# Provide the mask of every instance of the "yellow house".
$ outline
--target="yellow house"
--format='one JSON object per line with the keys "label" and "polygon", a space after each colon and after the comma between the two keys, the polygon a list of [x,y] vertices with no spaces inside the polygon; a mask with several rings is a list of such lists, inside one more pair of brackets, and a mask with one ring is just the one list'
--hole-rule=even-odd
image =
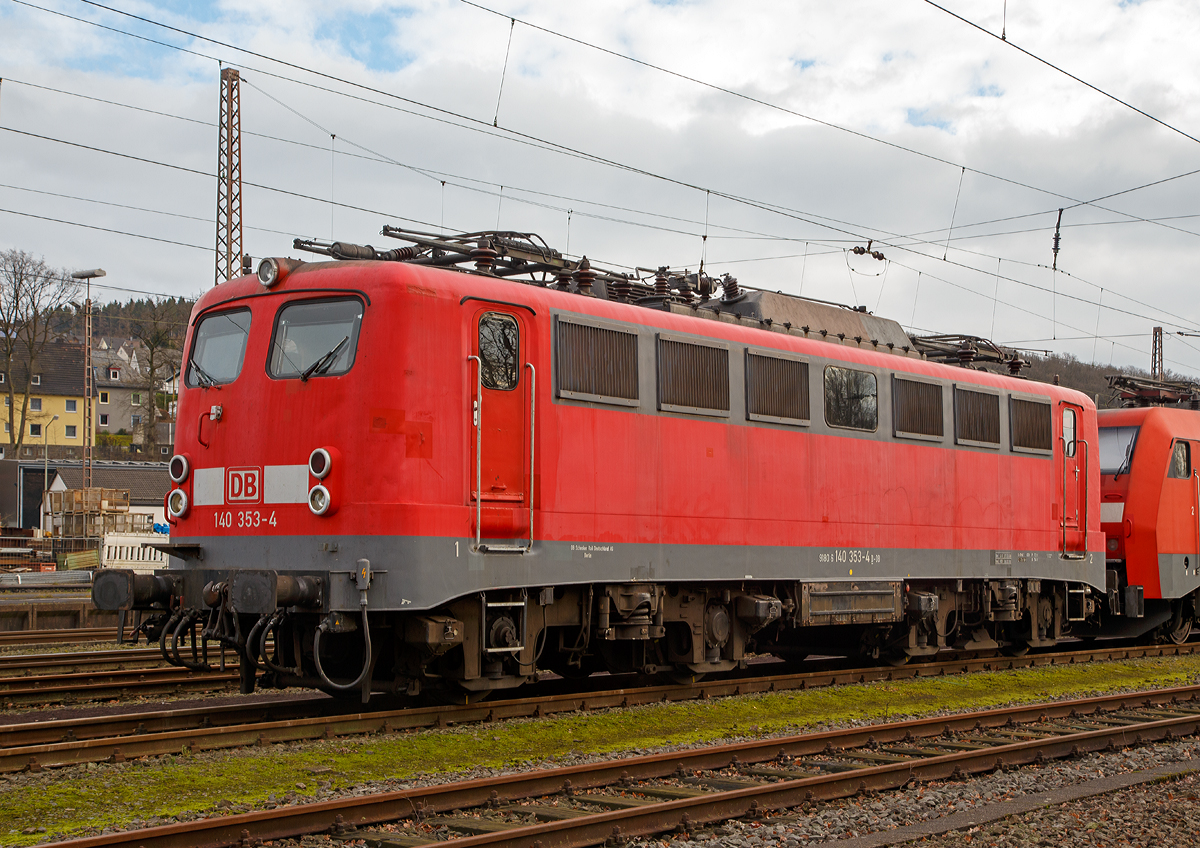
{"label": "yellow house", "polygon": [[[13,362],[12,374],[0,372],[0,392],[3,396],[4,437],[0,443],[7,454],[17,442],[13,427],[23,429],[23,437],[18,455],[10,454],[10,458],[21,459],[44,456],[48,445],[52,458],[82,457],[86,425],[85,401],[84,347],[78,344],[54,342],[47,344],[37,359],[30,375],[26,361]],[[27,383],[29,390],[29,402],[22,421],[22,408]]]}

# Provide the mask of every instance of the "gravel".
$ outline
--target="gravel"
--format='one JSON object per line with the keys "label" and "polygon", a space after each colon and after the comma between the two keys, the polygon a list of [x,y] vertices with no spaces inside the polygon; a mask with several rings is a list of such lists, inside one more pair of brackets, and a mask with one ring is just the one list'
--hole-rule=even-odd
{"label": "gravel", "polygon": [[1195,844],[1200,825],[1200,776],[1192,773],[1174,780],[1159,782],[1052,806],[1008,818],[979,827],[914,841],[910,845],[932,848],[957,848],[965,844],[986,848],[1070,845],[1074,848],[1089,846],[1142,846],[1158,848]]}
{"label": "gravel", "polygon": [[[752,848],[770,845],[797,848],[855,838],[970,810],[983,810],[990,804],[1059,789],[1092,780],[1190,760],[1200,755],[1200,743],[1188,740],[1060,761],[958,781],[933,782],[883,794],[812,805],[785,815],[756,821],[739,820],[669,839],[670,848]],[[1172,839],[1173,834],[1196,832],[1200,814],[1196,777],[1188,776],[1175,783],[1150,785],[1084,799],[909,844],[942,846],[971,846],[1106,845],[1117,843],[1123,828],[1137,831],[1142,840],[1134,845],[1189,845],[1193,839]],[[1190,796],[1187,805],[1166,816],[1155,811],[1165,803]],[[631,841],[630,848],[658,848],[669,843],[664,838]]]}

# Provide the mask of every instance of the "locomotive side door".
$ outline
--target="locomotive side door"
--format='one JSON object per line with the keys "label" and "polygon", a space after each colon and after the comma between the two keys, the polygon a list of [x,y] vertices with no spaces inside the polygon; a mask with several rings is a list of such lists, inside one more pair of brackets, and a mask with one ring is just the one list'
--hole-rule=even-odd
{"label": "locomotive side door", "polygon": [[[1161,597],[1177,597],[1185,593],[1184,584],[1192,584],[1191,580],[1180,579],[1190,577],[1200,554],[1200,508],[1200,471],[1197,467],[1197,443],[1183,439],[1177,439],[1172,442],[1170,455],[1159,507],[1159,519],[1157,527]],[[1161,554],[1173,555],[1164,558]]]}
{"label": "locomotive side door", "polygon": [[522,313],[499,304],[488,304],[474,310],[470,323],[472,368],[468,368],[471,403],[471,454],[473,459],[469,487],[469,504],[475,508],[476,533],[483,538],[512,538],[525,534],[529,528],[529,464],[526,453],[531,447],[533,381],[532,368],[527,366],[529,353],[528,338],[529,325]]}
{"label": "locomotive side door", "polygon": [[1082,556],[1086,553],[1086,544],[1089,464],[1096,460],[1089,455],[1090,446],[1078,436],[1079,423],[1082,419],[1082,407],[1065,402],[1060,404],[1061,430],[1059,449],[1062,465],[1061,514],[1061,551],[1065,557]]}

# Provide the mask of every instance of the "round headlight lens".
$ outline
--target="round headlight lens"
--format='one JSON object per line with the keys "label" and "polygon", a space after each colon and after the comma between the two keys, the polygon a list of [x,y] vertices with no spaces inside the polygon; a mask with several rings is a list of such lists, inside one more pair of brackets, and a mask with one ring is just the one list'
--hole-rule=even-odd
{"label": "round headlight lens", "polygon": [[272,258],[265,258],[258,264],[257,276],[261,284],[265,287],[271,287],[279,280],[279,270],[278,263]]}
{"label": "round headlight lens", "polygon": [[309,465],[309,469],[311,474],[318,479],[324,479],[329,472],[331,467],[331,458],[328,451],[323,448],[317,448],[310,454]]}
{"label": "round headlight lens", "polygon": [[167,501],[167,509],[174,518],[180,518],[188,511],[188,498],[186,492],[181,489],[175,489],[169,495]]}
{"label": "round headlight lens", "polygon": [[182,483],[187,479],[190,469],[188,459],[182,455],[174,455],[170,461],[169,468],[169,475],[172,481],[178,484]]}
{"label": "round headlight lens", "polygon": [[322,515],[329,509],[330,503],[330,495],[327,489],[322,485],[316,485],[310,491],[308,497],[308,504],[312,512],[316,515]]}

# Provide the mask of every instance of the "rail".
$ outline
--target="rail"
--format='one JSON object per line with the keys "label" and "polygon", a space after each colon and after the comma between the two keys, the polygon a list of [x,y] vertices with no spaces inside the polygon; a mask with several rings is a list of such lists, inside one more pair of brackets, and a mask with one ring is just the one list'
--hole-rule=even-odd
{"label": "rail", "polygon": [[[399,835],[415,837],[400,843],[525,848],[538,843],[563,847],[622,843],[632,837],[687,830],[695,826],[905,786],[914,781],[938,781],[1193,735],[1200,729],[1200,686],[1186,686],[871,725],[681,750],[287,806],[85,837],[59,845],[75,847],[215,848],[331,831],[336,837],[391,842]],[[364,830],[369,825],[400,822],[388,832]]]}
{"label": "rail", "polygon": [[[626,688],[590,689],[580,682],[548,681],[532,686],[527,697],[464,705],[356,711],[327,698],[289,699],[276,703],[241,703],[126,714],[107,714],[0,726],[0,773],[179,753],[184,748],[193,753],[246,746],[287,743],[530,718],[660,703],[704,702],[712,698],[777,693],[877,681],[889,681],[1140,657],[1178,656],[1193,653],[1200,644],[1095,649],[1011,657],[973,657],[899,667],[883,666],[864,669],[842,661],[799,673],[772,674],[779,664],[753,666],[759,673],[693,683],[641,686],[631,680]],[[592,686],[626,682],[621,678],[594,677]],[[222,681],[222,677],[189,678],[195,686]],[[45,689],[31,688],[29,694],[46,698]],[[28,687],[28,677],[13,681]]]}

